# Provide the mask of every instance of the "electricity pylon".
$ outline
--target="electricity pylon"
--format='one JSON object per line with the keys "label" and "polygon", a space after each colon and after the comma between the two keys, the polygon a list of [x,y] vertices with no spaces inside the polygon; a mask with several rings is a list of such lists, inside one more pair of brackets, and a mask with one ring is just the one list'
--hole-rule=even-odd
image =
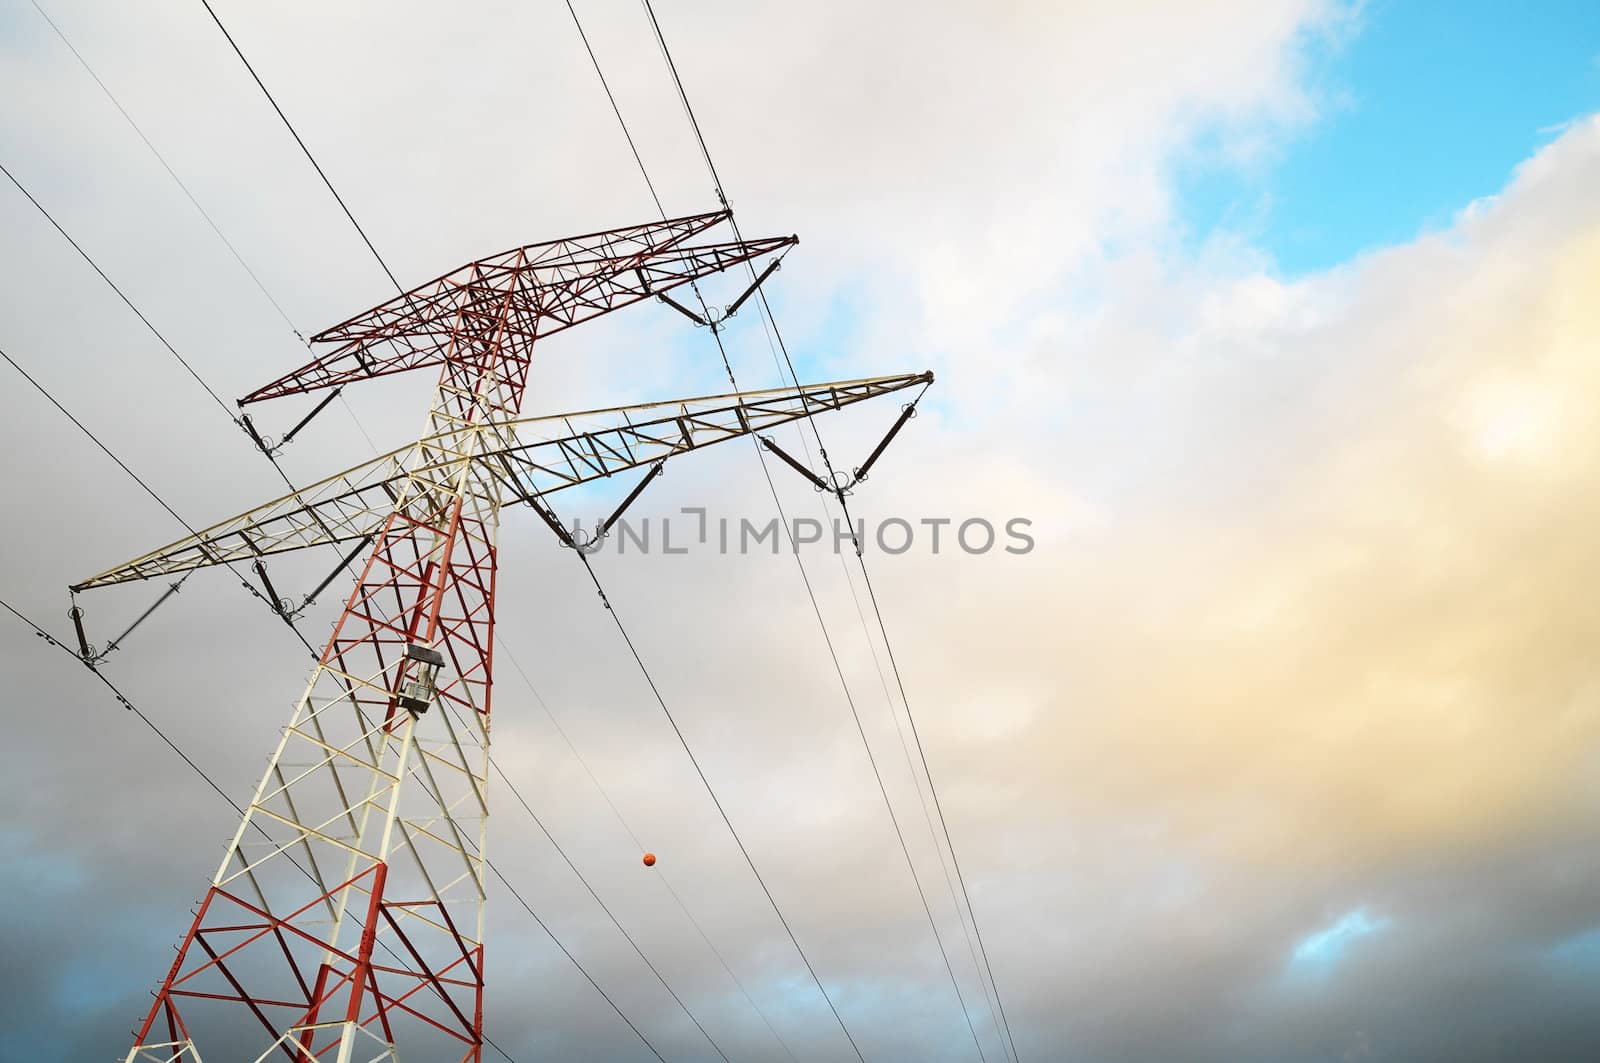
{"label": "electricity pylon", "polygon": [[630,500],[667,458],[932,380],[923,373],[518,419],[535,341],[653,295],[706,323],[665,294],[676,287],[747,262],[754,280],[732,309],[772,272],[776,258],[756,277],[753,263],[792,246],[794,237],[691,243],[729,215],[716,212],[528,246],[469,264],[315,336],[323,355],[241,400],[242,405],[435,365],[441,369],[425,432],[417,441],[74,585],[76,591],[225,564],[250,563],[265,581],[264,557],[325,544],[355,543],[349,561],[369,546],[364,566],[125,1060],[167,1063],[198,1061],[204,1044],[215,1059],[264,1061],[282,1055],[299,1063],[395,1060],[480,1060],[483,1041],[484,916],[497,524],[506,502],[532,505],[569,547],[575,544],[544,501],[550,493],[633,469],[648,469]]}

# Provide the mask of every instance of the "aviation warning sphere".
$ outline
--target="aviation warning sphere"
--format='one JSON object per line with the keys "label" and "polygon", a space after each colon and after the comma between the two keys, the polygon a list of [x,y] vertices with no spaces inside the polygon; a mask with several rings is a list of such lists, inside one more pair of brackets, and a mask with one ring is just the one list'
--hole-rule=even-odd
{"label": "aviation warning sphere", "polygon": [[643,856],[643,864],[647,867],[651,867],[655,865],[657,859],[654,853],[650,852],[646,852]]}

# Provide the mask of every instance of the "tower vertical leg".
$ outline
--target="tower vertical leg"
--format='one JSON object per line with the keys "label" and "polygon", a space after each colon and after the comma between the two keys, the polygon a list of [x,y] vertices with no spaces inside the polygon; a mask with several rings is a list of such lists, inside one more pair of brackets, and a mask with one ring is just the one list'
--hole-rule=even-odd
{"label": "tower vertical leg", "polygon": [[[479,407],[501,384],[495,372],[476,371],[469,390],[447,369],[432,422],[457,426],[458,467],[441,482],[437,461],[400,496],[276,749],[127,1060],[197,1061],[202,1043],[219,1059],[335,1061],[393,1059],[403,1039],[410,1059],[481,1059],[487,782],[498,505],[496,486],[481,483],[471,456],[482,443]],[[429,685],[429,657],[443,661]]]}

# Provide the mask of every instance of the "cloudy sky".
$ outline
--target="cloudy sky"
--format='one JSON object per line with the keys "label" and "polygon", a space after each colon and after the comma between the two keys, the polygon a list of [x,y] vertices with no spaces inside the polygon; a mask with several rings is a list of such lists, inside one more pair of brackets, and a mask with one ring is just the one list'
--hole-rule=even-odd
{"label": "cloudy sky", "polygon": [[[1591,661],[1600,630],[1600,428],[1588,405],[1600,375],[1600,17],[1585,3],[1152,3],[661,3],[656,7],[745,234],[800,234],[770,294],[802,378],[934,369],[939,382],[852,504],[870,523],[897,516],[924,529],[908,552],[867,557],[1021,1058],[1086,1061],[1573,1060],[1600,1044],[1600,678]],[[386,280],[199,5],[39,0],[260,278],[249,276],[28,0],[0,0],[0,157],[217,391],[231,401],[305,360],[297,339],[387,298]],[[967,1060],[977,1056],[792,557],[602,553],[595,561],[645,660],[867,1060]],[[564,4],[249,4],[216,7],[402,282],[519,244],[651,219],[655,210]],[[501,528],[500,631],[520,667],[498,677],[496,755],[543,822],[734,1061],[853,1059],[583,574],[522,511]],[[119,1059],[237,816],[89,674],[3,615],[1,1056]],[[190,522],[217,520],[276,494],[272,468],[10,183],[0,185],[0,344]],[[237,801],[246,799],[306,674],[303,648],[225,572],[204,572],[136,632],[103,670]],[[55,634],[69,631],[65,585],[177,537],[182,528],[9,366],[4,366],[7,541],[0,596]],[[878,642],[856,610],[860,573],[821,548],[803,558],[988,1060],[1006,1059],[929,832]],[[491,895],[487,1032],[514,1059],[636,1060],[650,1054],[498,883]],[[708,336],[662,306],[642,306],[544,345],[530,381],[526,414],[722,391],[726,380]],[[489,850],[524,898],[673,1063],[716,1057],[532,823],[501,791]],[[715,197],[642,10],[631,0],[575,4],[669,213],[715,209]],[[284,453],[303,483],[415,436],[430,382],[410,375],[353,389]],[[772,517],[774,504],[755,458],[736,446],[679,461],[639,503],[639,516]],[[931,519],[1031,520],[1032,552],[970,554],[926,534]],[[818,422],[840,464],[858,462],[895,410],[879,402]],[[726,335],[742,386],[780,383],[759,317],[742,313]],[[84,596],[91,636],[102,644],[145,609],[153,589],[137,585]],[[805,483],[776,469],[788,512],[826,517]],[[331,564],[322,556],[283,563],[283,583],[308,590]],[[664,886],[669,881],[749,993],[746,998]],[[260,414],[276,435],[305,409],[291,402]],[[334,617],[326,602],[301,623],[316,640]]]}

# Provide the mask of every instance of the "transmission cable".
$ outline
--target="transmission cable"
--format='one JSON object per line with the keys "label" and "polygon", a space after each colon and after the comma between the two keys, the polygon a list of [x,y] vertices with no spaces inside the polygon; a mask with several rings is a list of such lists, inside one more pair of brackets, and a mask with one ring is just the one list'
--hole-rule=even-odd
{"label": "transmission cable", "polygon": [[571,0],[566,0],[566,5],[613,111],[618,121],[628,145],[653,200],[663,219],[666,220],[666,213],[655,187],[647,171],[641,155],[603,71]]}
{"label": "transmission cable", "polygon": [[[832,665],[856,727],[882,799],[934,937],[940,956],[957,997],[959,1007],[981,1061],[986,1062],[986,1057],[925,891],[922,885],[871,745],[867,737],[857,704],[843,670],[842,664],[804,563],[761,446],[752,435],[761,468],[795,561]],[[719,330],[713,329],[713,335],[734,390],[739,391]]]}
{"label": "transmission cable", "polygon": [[[981,1061],[987,1059],[973,1023],[951,961],[946,950],[928,899],[920,881],[900,824],[891,802],[875,756],[865,733],[864,726],[832,639],[818,602],[808,574],[796,548],[783,506],[778,494],[759,441],[752,437],[752,442],[766,481],[796,561],[809,600],[819,624],[831,662],[838,677],[876,781],[913,881],[933,933],[941,958],[958,999],[959,1006]],[[656,192],[655,187],[607,80],[578,17],[569,0],[568,7],[576,27],[583,41],[624,136],[632,152],[642,177],[663,218],[666,213]],[[695,131],[702,153],[715,181],[718,198],[724,208],[729,207],[710,157],[692,112],[687,108],[687,98],[684,94],[676,70],[657,26],[656,33],[679,90],[680,95]],[[727,351],[720,334],[719,323],[714,322],[706,301],[697,283],[692,283],[691,288],[700,304],[704,320],[711,323],[710,327],[725,371],[733,389],[736,393],[739,388]],[[737,240],[742,238],[729,208],[729,220]],[[753,279],[756,275],[752,266],[751,272]],[[766,297],[758,290],[764,303]],[[655,16],[650,12],[653,25]],[[865,632],[864,617],[862,623]],[[965,922],[962,926],[965,932]],[[809,418],[809,406],[807,412]]]}
{"label": "transmission cable", "polygon": [[[252,282],[301,345],[310,349],[305,336],[261,278],[153,142],[60,26],[36,0],[30,0],[36,10],[141,141]],[[376,445],[341,392],[339,400],[370,447],[376,450]]]}
{"label": "transmission cable", "polygon": [[725,1063],[730,1063],[726,1054],[642,950],[633,937],[621,923],[570,858],[500,765],[490,757],[490,762],[494,769],[563,860],[636,953]]}
{"label": "transmission cable", "polygon": [[582,551],[574,551],[584,566],[606,610],[611,617],[641,672],[728,830],[817,987],[822,994],[858,1060],[865,1063],[864,1057],[798,940],[727,813],[638,651],[619,614],[607,595],[586,554]]}
{"label": "transmission cable", "polygon": [[192,192],[93,68],[37,0],[31,0],[33,6],[90,77],[180,189],[192,205],[288,326],[299,335],[288,315],[216,222],[195,197]]}
{"label": "transmission cable", "polygon": [[[646,848],[588,762],[579,751],[568,733],[508,646],[502,641],[496,644],[520,677],[572,755],[609,808],[618,823],[641,852]],[[660,882],[777,1042],[780,1047],[793,1063],[797,1063],[795,1055],[723,955],[671,883],[669,876],[658,868],[652,877]]]}
{"label": "transmission cable", "polygon": [[207,0],[201,0],[202,4],[283,123],[359,235],[397,290],[402,290],[401,285],[326,174],[275,99]]}
{"label": "transmission cable", "polygon": [[[10,171],[0,164],[0,170],[136,316],[145,327],[173,356],[216,403],[230,422],[253,435],[253,431],[238,417],[234,416],[210,386],[112,279],[72,236]],[[271,452],[262,447],[261,451],[295,499],[303,504],[312,518],[332,540],[331,533],[316,510],[301,498],[300,491]],[[316,653],[315,649],[296,628],[290,615],[275,601],[263,595],[251,584],[240,577],[247,589],[267,603],[297,634],[310,652]],[[136,480],[196,538],[199,533],[180,517],[141,480],[135,475]],[[65,409],[24,371],[23,375],[65,414]],[[110,455],[110,451],[79,422],[67,415]],[[341,566],[353,576],[349,560],[341,560]],[[125,470],[131,472],[115,455],[111,455]],[[226,566],[239,576],[231,562]],[[8,356],[7,361],[22,371]]]}
{"label": "transmission cable", "polygon": [[[857,556],[901,697],[927,778],[938,816],[979,946],[987,973],[1001,1012],[1001,1020],[1013,1058],[1019,1059],[1003,1004],[954,847],[910,703],[906,696],[903,678],[887,635],[886,627],[858,542]],[[736,239],[742,239],[728,203],[724,188],[650,0],[641,0],[659,45],[721,204],[730,210],[730,223]],[[764,291],[757,288],[759,303],[776,337],[791,379],[800,387],[792,361]],[[815,436],[831,482],[838,483],[811,412],[807,409],[806,418]],[[840,502],[854,539],[854,531],[840,490]]]}
{"label": "transmission cable", "polygon": [[205,391],[230,420],[236,420],[224,402],[151,322],[62,226],[58,224],[52,215],[1,162],[0,170],[73,248],[95,271]]}

